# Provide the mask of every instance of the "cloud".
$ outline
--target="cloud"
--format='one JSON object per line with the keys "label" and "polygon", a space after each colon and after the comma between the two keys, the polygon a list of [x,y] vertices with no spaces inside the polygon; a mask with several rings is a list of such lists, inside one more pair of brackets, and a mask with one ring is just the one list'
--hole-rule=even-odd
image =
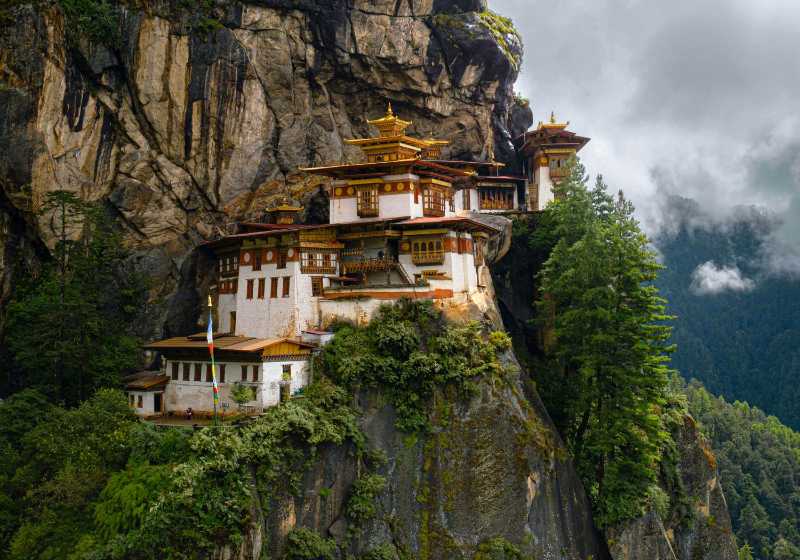
{"label": "cloud", "polygon": [[512,18],[527,46],[517,89],[531,100],[536,120],[544,120],[553,109],[558,117],[572,122],[570,128],[593,139],[580,154],[590,174],[602,173],[613,190],[621,187],[636,206],[643,227],[653,236],[673,223],[663,213],[665,196],[679,196],[697,203],[696,225],[725,223],[734,219],[738,208],[755,206],[765,209],[781,226],[773,228],[772,241],[763,261],[777,270],[793,271],[793,249],[800,247],[800,120],[796,99],[800,86],[800,59],[797,55],[797,23],[800,19],[800,3],[795,0],[676,0],[668,4],[638,0],[489,0],[490,8]]}
{"label": "cloud", "polygon": [[726,291],[745,292],[753,290],[755,286],[754,281],[743,276],[738,267],[717,266],[713,261],[708,261],[698,266],[693,272],[691,276],[692,280],[690,290],[697,295],[715,295]]}

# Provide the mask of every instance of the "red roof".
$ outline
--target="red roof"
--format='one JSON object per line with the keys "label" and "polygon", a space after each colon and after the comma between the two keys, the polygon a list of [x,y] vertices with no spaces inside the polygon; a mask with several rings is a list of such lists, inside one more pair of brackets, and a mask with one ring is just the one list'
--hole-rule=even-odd
{"label": "red roof", "polygon": [[419,225],[465,225],[475,229],[496,230],[497,228],[469,218],[461,216],[453,216],[449,217],[421,217],[403,221],[396,224],[400,226]]}

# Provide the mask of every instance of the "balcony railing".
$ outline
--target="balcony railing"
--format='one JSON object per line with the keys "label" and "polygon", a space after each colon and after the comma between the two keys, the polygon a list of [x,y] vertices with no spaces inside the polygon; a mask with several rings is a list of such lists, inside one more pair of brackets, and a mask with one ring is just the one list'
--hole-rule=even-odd
{"label": "balcony railing", "polygon": [[412,262],[417,265],[442,264],[444,261],[444,250],[433,250],[435,251],[416,252],[412,252]]}
{"label": "balcony railing", "polygon": [[397,262],[390,258],[384,257],[382,258],[373,258],[345,261],[342,264],[344,274],[353,273],[365,273],[391,270],[396,266]]}
{"label": "balcony railing", "polygon": [[336,274],[336,270],[337,270],[335,265],[324,266],[314,265],[301,265],[301,272],[307,274],[329,274],[331,275]]}

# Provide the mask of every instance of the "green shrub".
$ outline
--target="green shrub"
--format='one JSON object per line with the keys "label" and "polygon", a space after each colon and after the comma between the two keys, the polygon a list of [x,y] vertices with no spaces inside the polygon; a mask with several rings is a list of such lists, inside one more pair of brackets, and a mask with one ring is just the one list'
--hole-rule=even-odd
{"label": "green shrub", "polygon": [[504,538],[500,537],[496,537],[483,542],[479,545],[475,560],[526,560],[518,548]]}
{"label": "green shrub", "polygon": [[314,531],[306,528],[295,528],[287,535],[287,544],[284,556],[284,560],[335,560],[337,549],[335,542],[331,539],[324,538]]}
{"label": "green shrub", "polygon": [[428,428],[427,406],[436,390],[452,387],[465,398],[474,392],[478,378],[502,371],[496,355],[499,348],[506,348],[511,345],[504,333],[494,334],[488,342],[484,340],[477,322],[461,326],[447,325],[430,301],[416,302],[402,300],[396,304],[383,306],[367,327],[347,325],[338,326],[334,340],[325,347],[320,364],[323,371],[335,381],[347,387],[356,388],[362,386],[380,388],[397,411],[396,428],[409,433],[424,431]]}
{"label": "green shrub", "polygon": [[375,517],[377,510],[375,502],[376,498],[384,488],[386,484],[386,479],[379,475],[373,473],[365,475],[357,479],[353,485],[350,496],[347,503],[346,510],[348,517],[358,524],[362,523]]}
{"label": "green shrub", "polygon": [[397,551],[394,545],[387,543],[383,543],[371,549],[366,553],[360,556],[360,560],[397,560],[398,556]]}

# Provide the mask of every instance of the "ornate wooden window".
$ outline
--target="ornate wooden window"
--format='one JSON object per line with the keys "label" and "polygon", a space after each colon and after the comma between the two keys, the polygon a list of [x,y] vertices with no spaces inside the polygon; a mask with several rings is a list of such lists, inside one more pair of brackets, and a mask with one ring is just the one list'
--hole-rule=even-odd
{"label": "ornate wooden window", "polygon": [[179,365],[181,365],[177,362],[172,362],[171,367],[171,376],[172,380],[178,380],[179,374]]}
{"label": "ornate wooden window", "polygon": [[445,206],[446,200],[445,193],[437,189],[429,187],[423,191],[423,216],[444,216],[445,212]]}
{"label": "ornate wooden window", "polygon": [[317,297],[322,296],[323,292],[323,278],[320,276],[314,276],[311,278],[312,292],[312,297]]}
{"label": "ornate wooden window", "polygon": [[565,177],[568,173],[567,158],[557,158],[551,157],[549,160],[549,171],[551,179],[559,179]]}
{"label": "ornate wooden window", "polygon": [[301,272],[309,274],[336,274],[337,268],[337,253],[328,251],[326,252],[303,252],[301,262]]}
{"label": "ornate wooden window", "polygon": [[291,381],[292,371],[292,365],[290,364],[283,364],[282,369],[282,380],[285,381]]}
{"label": "ornate wooden window", "polygon": [[471,210],[471,199],[470,192],[471,194],[471,189],[466,189],[466,188],[462,190],[463,204],[463,209],[466,210]]}
{"label": "ornate wooden window", "polygon": [[253,270],[256,271],[261,270],[262,264],[262,251],[260,250],[255,250],[253,253],[253,259],[254,257],[253,266]]}
{"label": "ornate wooden window", "polygon": [[282,292],[282,297],[289,297],[290,289],[290,283],[291,277],[283,277]]}
{"label": "ornate wooden window", "polygon": [[378,184],[373,185],[359,186],[356,191],[357,197],[357,212],[359,217],[375,217],[379,215],[378,198]]}
{"label": "ornate wooden window", "polygon": [[206,367],[206,382],[207,382],[211,383],[213,379],[212,364],[207,362]]}
{"label": "ornate wooden window", "polygon": [[225,383],[226,364],[220,364],[219,367],[219,382],[221,383]]}
{"label": "ornate wooden window", "polygon": [[277,277],[273,277],[272,279],[271,277],[270,292],[270,298],[277,298],[278,296],[278,279]]}
{"label": "ornate wooden window", "polygon": [[190,377],[190,367],[191,367],[190,363],[183,363],[183,381],[189,381]]}
{"label": "ornate wooden window", "polygon": [[441,238],[428,238],[413,241],[411,246],[412,250],[412,262],[417,265],[443,264],[444,260],[443,242]]}
{"label": "ornate wooden window", "polygon": [[259,366],[257,365],[252,365],[252,381],[254,382],[258,382],[259,380]]}
{"label": "ornate wooden window", "polygon": [[264,299],[265,295],[265,278],[260,278],[258,281],[258,298],[260,299]]}
{"label": "ornate wooden window", "polygon": [[195,363],[194,366],[194,381],[199,383],[202,379],[202,364],[200,363]]}
{"label": "ornate wooden window", "polygon": [[253,299],[254,287],[254,280],[252,279],[248,279],[247,282],[247,290],[246,295],[247,299]]}
{"label": "ornate wooden window", "polygon": [[480,209],[499,210],[514,210],[514,191],[511,189],[479,189],[480,205]]}
{"label": "ornate wooden window", "polygon": [[143,408],[143,399],[142,395],[138,395],[137,402],[137,407],[139,408]]}
{"label": "ornate wooden window", "polygon": [[286,267],[287,258],[287,254],[286,250],[279,250],[277,256],[277,268],[280,269],[285,269]]}

